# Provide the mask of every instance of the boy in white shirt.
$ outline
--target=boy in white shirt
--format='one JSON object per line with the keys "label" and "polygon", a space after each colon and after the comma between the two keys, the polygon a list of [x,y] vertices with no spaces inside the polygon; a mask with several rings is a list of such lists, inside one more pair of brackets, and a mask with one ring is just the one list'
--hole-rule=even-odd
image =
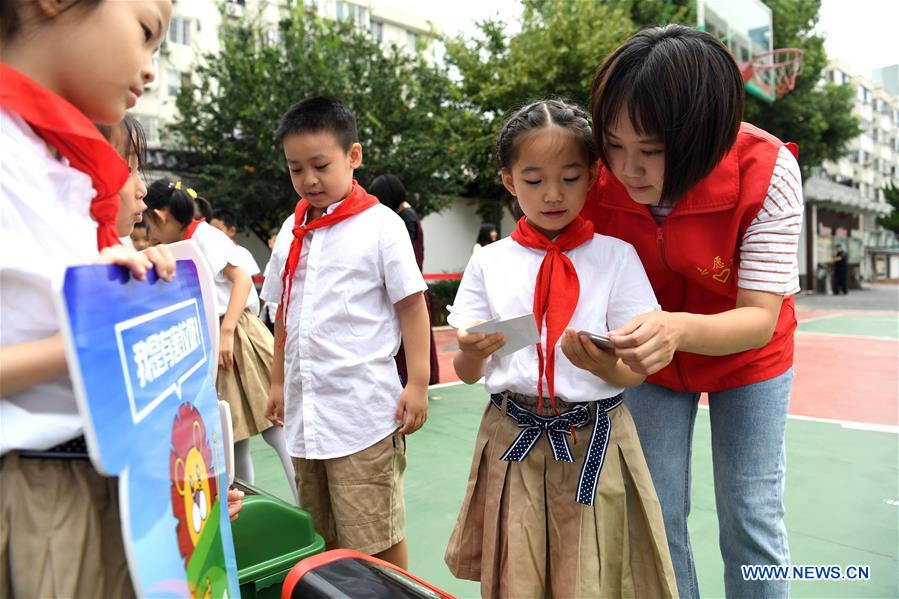
{"label": "boy in white shirt", "polygon": [[[402,477],[405,466],[405,436],[422,427],[427,417],[427,403],[429,323],[423,293],[426,288],[402,220],[354,182],[353,172],[363,161],[353,112],[334,98],[316,97],[297,103],[283,116],[276,135],[283,145],[294,188],[301,197],[294,214],[284,222],[266,272],[261,298],[281,305],[275,328],[275,353],[268,410],[270,420],[285,427],[288,451],[294,458],[301,505],[312,515],[316,530],[324,536],[329,547],[352,548],[407,567]],[[409,380],[404,390],[400,383],[393,359],[402,337],[406,349]]]}

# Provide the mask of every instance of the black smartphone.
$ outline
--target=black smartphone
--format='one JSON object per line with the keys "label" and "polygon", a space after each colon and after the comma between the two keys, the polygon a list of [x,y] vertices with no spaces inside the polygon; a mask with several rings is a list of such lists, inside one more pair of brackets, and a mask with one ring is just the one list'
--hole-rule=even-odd
{"label": "black smartphone", "polygon": [[614,349],[614,346],[611,342],[608,337],[592,333],[585,331],[579,331],[578,334],[582,334],[587,336],[596,346],[602,349]]}

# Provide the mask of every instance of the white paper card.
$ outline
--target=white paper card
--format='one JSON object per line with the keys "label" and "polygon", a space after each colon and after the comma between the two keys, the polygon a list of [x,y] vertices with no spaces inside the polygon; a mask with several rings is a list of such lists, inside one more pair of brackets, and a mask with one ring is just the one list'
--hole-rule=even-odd
{"label": "white paper card", "polygon": [[498,332],[503,333],[506,337],[506,344],[492,355],[504,357],[531,345],[537,344],[540,338],[536,326],[536,322],[532,312],[524,315],[505,320],[492,319],[467,328],[467,332],[490,334]]}

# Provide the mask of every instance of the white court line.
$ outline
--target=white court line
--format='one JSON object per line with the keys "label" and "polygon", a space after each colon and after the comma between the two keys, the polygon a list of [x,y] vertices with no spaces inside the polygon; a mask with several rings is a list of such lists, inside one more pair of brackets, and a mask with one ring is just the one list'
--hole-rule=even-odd
{"label": "white court line", "polygon": [[[832,419],[799,415],[788,414],[787,419],[838,425],[846,429],[899,434],[899,426],[888,425],[836,419]],[[701,404],[699,408],[708,410],[710,406]]]}
{"label": "white court line", "polygon": [[427,389],[438,389],[457,385],[464,384],[462,381],[452,381],[454,382],[441,383],[430,385]]}
{"label": "white court line", "polygon": [[861,335],[834,333],[811,331],[804,331],[796,329],[796,334],[829,337],[849,338],[863,340],[872,340],[895,341],[899,342],[899,339],[892,337]]}
{"label": "white court line", "polygon": [[[846,429],[899,434],[899,426],[887,425],[862,422],[797,415],[788,414],[788,419],[838,425]],[[431,385],[429,389],[443,388],[457,385],[466,384],[461,381],[456,381],[452,382]],[[709,406],[701,403],[698,408],[708,410]],[[482,383],[484,379],[482,378],[478,383]]]}
{"label": "white court line", "polygon": [[801,319],[797,318],[797,323],[802,324],[812,322],[837,318],[841,317],[845,315],[844,313],[838,313],[834,314]]}

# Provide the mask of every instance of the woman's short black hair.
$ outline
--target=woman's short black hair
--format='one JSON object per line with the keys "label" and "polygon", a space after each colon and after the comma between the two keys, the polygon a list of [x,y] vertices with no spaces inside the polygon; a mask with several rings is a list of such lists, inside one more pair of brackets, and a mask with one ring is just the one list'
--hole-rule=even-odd
{"label": "woman's short black hair", "polygon": [[180,182],[175,182],[164,177],[153,182],[148,188],[148,192],[144,199],[148,213],[156,209],[167,209],[181,226],[188,226],[195,218],[195,201],[188,192],[188,188]]}
{"label": "woman's short black hair", "polygon": [[570,131],[577,136],[582,145],[586,160],[591,166],[597,159],[597,151],[588,116],[585,111],[578,106],[558,99],[548,99],[531,103],[521,108],[505,121],[499,133],[496,144],[497,158],[501,169],[510,170],[517,158],[518,142],[522,136],[536,130],[551,126],[557,126]]}
{"label": "woman's short black hair", "polygon": [[406,201],[407,193],[405,188],[399,178],[392,174],[383,174],[376,177],[367,190],[370,194],[378,198],[381,203],[392,210],[396,211],[401,204]]}
{"label": "woman's short black hair", "polygon": [[656,137],[664,143],[665,170],[662,198],[669,202],[675,201],[708,175],[734,144],[743,115],[745,93],[741,73],[730,51],[712,34],[681,25],[647,28],[635,34],[614,51],[600,66],[593,82],[591,98],[594,133],[600,158],[609,166],[605,145],[605,131],[625,111],[638,134]]}
{"label": "woman's short black hair", "polygon": [[293,105],[282,117],[276,132],[277,141],[282,142],[287,135],[309,132],[319,132],[326,131],[334,134],[344,150],[348,151],[353,144],[358,142],[357,124],[353,112],[345,105],[335,98],[326,96],[318,96],[303,100]]}

